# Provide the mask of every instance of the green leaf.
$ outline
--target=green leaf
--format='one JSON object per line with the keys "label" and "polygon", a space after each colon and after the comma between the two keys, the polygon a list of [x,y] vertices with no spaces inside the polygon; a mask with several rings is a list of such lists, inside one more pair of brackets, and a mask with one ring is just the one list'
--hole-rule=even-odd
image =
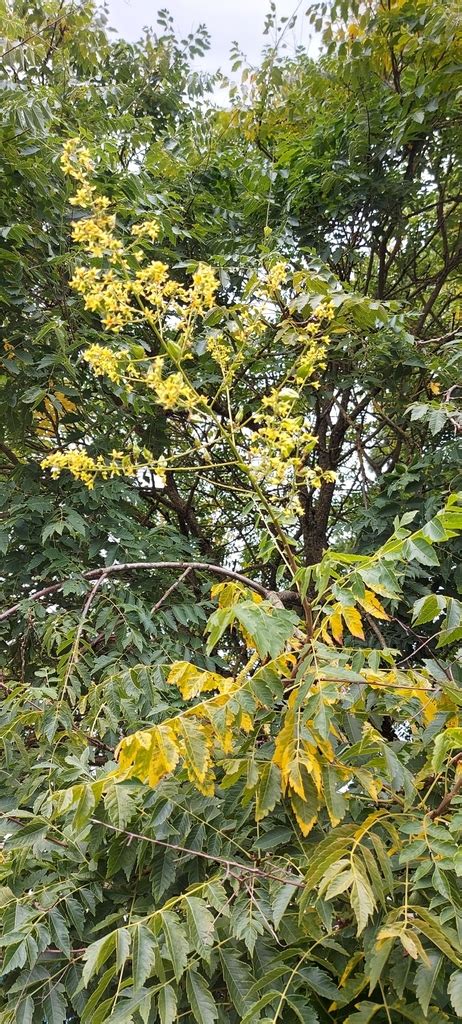
{"label": "green leaf", "polygon": [[43,1001],[43,1009],[47,1024],[65,1024],[67,1017],[67,1002],[64,993],[64,987],[60,984],[53,982],[50,987]]}
{"label": "green leaf", "polygon": [[256,790],[256,808],[255,817],[258,822],[264,819],[274,808],[276,804],[281,798],[281,776],[280,769],[273,762],[268,762],[264,767],[260,775]]}
{"label": "green leaf", "polygon": [[174,1024],[177,1018],[177,1000],[176,993],[172,986],[167,984],[162,986],[157,997],[157,1006],[160,1020],[160,1024]]}
{"label": "green leaf", "polygon": [[186,979],[186,992],[190,1007],[197,1024],[211,1024],[218,1019],[218,1010],[214,999],[210,991],[210,986],[202,976],[194,970],[189,970]]}
{"label": "green leaf", "polygon": [[448,981],[447,990],[450,998],[451,1004],[457,1014],[462,1018],[462,970],[459,970],[452,973]]}
{"label": "green leaf", "polygon": [[301,1024],[319,1024],[319,1019],[315,1010],[306,1000],[305,996],[289,995],[286,998],[287,1004],[295,1013]]}
{"label": "green leaf", "polygon": [[255,1024],[257,1013],[259,1016],[259,1011],[272,1002],[279,1002],[281,998],[280,993],[274,990],[267,991],[258,1001],[257,1000],[242,1019],[240,1024]]}
{"label": "green leaf", "polygon": [[81,1024],[93,1024],[94,1014],[96,1010],[100,1006],[102,997],[111,983],[117,972],[115,963],[105,971],[96,987],[89,998],[85,1002],[81,1014]]}
{"label": "green leaf", "polygon": [[136,805],[130,794],[129,789],[125,783],[121,782],[110,784],[105,794],[104,803],[109,816],[110,822],[120,828],[124,829],[134,816],[136,812]]}
{"label": "green leaf", "polygon": [[169,911],[162,911],[161,918],[169,957],[171,961],[177,983],[181,979],[187,964],[187,957],[189,950],[189,945],[186,936],[185,930],[176,913]]}
{"label": "green leaf", "polygon": [[111,932],[110,934],[103,937],[90,945],[87,949],[84,955],[84,965],[82,975],[82,982],[85,988],[93,976],[101,967],[115,950],[116,940],[115,932]]}
{"label": "green leaf", "polygon": [[424,565],[431,566],[436,566],[440,564],[439,560],[430,543],[422,538],[416,538],[407,540],[403,549],[403,554],[411,560],[415,560]]}
{"label": "green leaf", "polygon": [[158,945],[151,931],[145,926],[140,924],[135,927],[133,934],[132,959],[133,985],[134,990],[141,988],[145,982],[152,974],[155,963]]}
{"label": "green leaf", "polygon": [[377,1012],[382,1009],[382,1005],[367,1001],[362,1001],[356,1005],[356,1011],[348,1016],[345,1021],[345,1024],[369,1024]]}
{"label": "green leaf", "polygon": [[147,989],[142,989],[135,994],[131,988],[126,988],[114,1011],[110,1015],[107,1019],[109,1024],[132,1024],[134,1011],[139,1010],[145,1000],[152,995]]}
{"label": "green leaf", "polygon": [[[457,966],[460,966],[462,958],[458,950],[454,949],[453,944],[449,941],[448,936],[440,927],[425,920],[416,919],[415,923],[415,928],[428,938],[449,960]],[[419,907],[419,913],[421,912]]]}
{"label": "green leaf", "polygon": [[118,972],[121,972],[129,955],[131,943],[131,934],[129,930],[124,928],[118,928],[115,934],[116,940],[116,964]]}
{"label": "green leaf", "polygon": [[444,609],[445,603],[445,599],[431,594],[417,600],[413,606],[413,619],[414,625],[424,624],[435,619]]}
{"label": "green leaf", "polygon": [[49,922],[51,935],[56,945],[66,956],[70,956],[70,943],[69,932],[65,920],[60,912],[54,907],[49,914]]}
{"label": "green leaf", "polygon": [[274,608],[267,602],[256,604],[250,601],[240,603],[234,606],[235,616],[252,639],[260,656],[264,658],[268,655],[272,658],[276,658],[282,651],[287,641],[293,634],[298,621],[297,615],[284,609]]}
{"label": "green leaf", "polygon": [[300,969],[300,973],[309,986],[315,993],[331,1000],[336,1000],[341,998],[341,993],[327,972],[316,966],[310,965]]}
{"label": "green leaf", "polygon": [[389,956],[394,945],[395,940],[392,937],[381,942],[380,946],[374,946],[371,953],[366,962],[366,975],[369,981],[369,995],[371,995],[380,980]]}
{"label": "green leaf", "polygon": [[188,896],[185,901],[187,923],[188,927],[188,936],[191,949],[198,953],[200,957],[208,960],[210,956],[210,952],[214,941],[215,923],[214,918],[203,899],[192,896]]}
{"label": "green leaf", "polygon": [[272,899],[273,922],[276,929],[278,929],[287,908],[293,896],[298,890],[297,886],[290,884],[285,884],[278,889]]}
{"label": "green leaf", "polygon": [[248,1010],[253,1002],[249,999],[248,993],[254,984],[254,979],[246,962],[242,960],[238,952],[223,946],[219,951],[222,968],[223,976],[225,982],[232,1001],[238,1013],[242,1018]]}
{"label": "green leaf", "polygon": [[332,827],[338,825],[345,815],[347,810],[347,801],[345,796],[340,790],[344,783],[344,779],[340,778],[331,766],[327,766],[322,770],[323,788],[326,805]]}
{"label": "green leaf", "polygon": [[462,728],[457,727],[455,728],[450,728],[439,734],[435,739],[434,748],[432,759],[432,767],[434,772],[438,773],[442,768],[448,753],[455,748],[462,748]]}
{"label": "green leaf", "polygon": [[228,608],[218,608],[210,617],[207,623],[206,630],[209,635],[206,647],[206,653],[210,654],[214,649],[228,627],[234,622],[235,614],[235,606]]}
{"label": "green leaf", "polygon": [[417,968],[415,977],[416,989],[416,994],[425,1016],[427,1015],[433,992],[443,960],[441,955],[434,953],[428,953],[428,965],[422,962]]}
{"label": "green leaf", "polygon": [[15,1009],[15,1024],[32,1024],[32,1020],[34,1011],[34,1002],[31,996],[27,995],[26,997],[20,1000]]}

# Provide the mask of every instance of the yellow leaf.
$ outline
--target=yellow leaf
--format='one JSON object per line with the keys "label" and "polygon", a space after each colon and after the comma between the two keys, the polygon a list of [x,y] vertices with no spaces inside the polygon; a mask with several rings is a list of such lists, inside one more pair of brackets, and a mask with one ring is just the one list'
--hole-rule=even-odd
{"label": "yellow leaf", "polygon": [[309,803],[303,800],[294,792],[291,796],[291,806],[298,825],[304,837],[307,837],[317,820],[318,810],[316,804],[311,801]]}
{"label": "yellow leaf", "polygon": [[291,788],[303,801],[305,798],[305,792],[301,772],[301,768],[299,763],[292,763],[289,768],[288,781]]}
{"label": "yellow leaf", "polygon": [[[152,756],[147,780],[149,785],[155,786],[160,779],[174,770],[179,760],[179,752],[176,738],[172,727],[166,723],[153,727],[152,732],[153,737]],[[136,771],[136,760],[134,766]]]}
{"label": "yellow leaf", "polygon": [[363,598],[358,599],[360,604],[368,613],[377,618],[387,620],[390,618],[375,594],[371,590],[366,590]]}
{"label": "yellow leaf", "polygon": [[116,756],[119,761],[120,772],[129,776],[134,776],[151,786],[155,786],[163,777],[174,770],[178,762],[180,755],[178,745],[173,728],[167,722],[147,730],[141,730],[121,741],[116,751]]}
{"label": "yellow leaf", "polygon": [[206,726],[196,720],[182,716],[175,722],[175,731],[181,743],[181,750],[190,782],[203,784],[210,769],[212,737],[210,726]]}
{"label": "yellow leaf", "polygon": [[341,605],[335,605],[333,613],[329,616],[329,623],[332,634],[337,643],[342,644],[343,642],[343,629],[341,611]]}
{"label": "yellow leaf", "polygon": [[240,727],[243,731],[247,733],[251,731],[253,726],[253,720],[249,713],[245,712],[246,711],[241,711],[240,718]]}
{"label": "yellow leaf", "polygon": [[402,944],[407,953],[415,960],[420,959],[428,966],[430,965],[428,956],[416,932],[409,929],[400,933],[399,937]]}
{"label": "yellow leaf", "polygon": [[193,698],[201,693],[216,690],[223,691],[224,685],[230,681],[216,673],[204,671],[187,662],[178,661],[172,664],[167,679],[168,683],[176,685],[185,701]]}
{"label": "yellow leaf", "polygon": [[356,637],[364,640],[364,633],[360,614],[357,608],[348,606],[342,606],[342,614],[347,627],[351,634]]}
{"label": "yellow leaf", "polygon": [[244,587],[236,583],[230,582],[222,582],[212,586],[211,591],[212,598],[218,597],[218,604],[220,608],[229,608],[236,604],[239,600],[246,592]]}
{"label": "yellow leaf", "polygon": [[329,619],[325,618],[321,624],[320,630],[321,636],[323,640],[328,646],[332,647],[333,645],[331,637],[329,634],[328,629]]}
{"label": "yellow leaf", "polygon": [[424,721],[426,725],[430,724],[436,716],[440,710],[438,703],[434,700],[429,698],[425,698],[424,694],[420,694],[420,698],[422,703],[423,717]]}
{"label": "yellow leaf", "polygon": [[363,959],[365,955],[363,951],[357,951],[351,958],[347,964],[339,981],[339,988],[343,987],[351,973],[360,961]]}

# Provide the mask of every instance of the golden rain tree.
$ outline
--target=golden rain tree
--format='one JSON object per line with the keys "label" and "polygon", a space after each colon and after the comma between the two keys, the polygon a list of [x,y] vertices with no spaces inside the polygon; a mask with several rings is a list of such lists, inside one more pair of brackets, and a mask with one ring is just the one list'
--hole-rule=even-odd
{"label": "golden rain tree", "polygon": [[[205,33],[179,44],[167,14],[137,48],[108,40],[103,17],[89,4],[27,13],[19,3],[5,6],[5,75],[12,87],[4,124],[6,178],[23,184],[3,199],[5,280],[2,363],[2,519],[3,581],[1,689],[1,1024],[261,1024],[455,1023],[462,1012],[462,751],[459,571],[462,502],[456,474],[457,312],[456,148],[445,124],[460,41],[441,4],[430,14],[418,0],[374,3],[320,4],[314,15],[325,46],[317,62],[283,56],[286,25],[267,19],[275,38],[257,71],[245,68],[228,110],[216,110],[206,96],[212,82],[190,70],[189,61],[208,43]],[[434,76],[436,107],[417,74]],[[335,204],[328,184],[344,162]],[[23,80],[28,83],[33,113],[24,114]],[[415,47],[423,35],[427,63],[421,69]],[[303,102],[317,114],[302,130]],[[426,114],[441,118],[432,137]],[[390,206],[377,215],[380,189]],[[394,91],[383,120],[379,103]],[[158,103],[145,83],[158,81]],[[320,114],[320,80],[328,82]],[[313,191],[303,191],[308,168]]]}

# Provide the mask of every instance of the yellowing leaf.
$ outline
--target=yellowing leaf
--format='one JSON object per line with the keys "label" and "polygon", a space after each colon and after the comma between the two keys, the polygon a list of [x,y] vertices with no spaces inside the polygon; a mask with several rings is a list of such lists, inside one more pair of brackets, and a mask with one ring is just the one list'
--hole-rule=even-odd
{"label": "yellowing leaf", "polygon": [[371,590],[366,590],[363,598],[358,598],[359,602],[366,612],[379,619],[389,620],[389,616],[375,594]]}
{"label": "yellowing leaf", "polygon": [[338,603],[329,618],[329,623],[332,635],[339,644],[343,644],[343,628],[341,611],[341,607]]}
{"label": "yellowing leaf", "polygon": [[175,722],[175,731],[181,742],[181,751],[189,777],[192,782],[203,783],[209,770],[211,758],[210,754],[211,736],[207,734],[206,727],[197,721],[183,716]]}
{"label": "yellowing leaf", "polygon": [[176,737],[172,726],[166,722],[147,730],[141,730],[121,741],[116,751],[116,756],[119,761],[120,771],[124,774],[137,777],[151,786],[155,786],[163,777],[174,770],[178,762],[180,754]]}
{"label": "yellowing leaf", "polygon": [[422,703],[423,718],[426,725],[430,724],[439,712],[440,708],[436,700],[424,697],[426,696],[420,693],[419,695]]}
{"label": "yellowing leaf", "polygon": [[351,634],[356,637],[364,640],[364,633],[360,614],[357,608],[344,605],[346,606],[342,606],[342,614],[347,627]]}
{"label": "yellowing leaf", "polygon": [[415,960],[420,959],[428,966],[430,965],[428,957],[417,934],[414,930],[408,929],[401,932],[399,936],[401,943],[408,954]]}
{"label": "yellowing leaf", "polygon": [[353,880],[350,893],[350,902],[357,921],[357,934],[359,935],[364,929],[370,917],[376,908],[376,901],[370,884],[362,868],[360,868],[357,862],[352,861],[351,868],[353,875]]}
{"label": "yellowing leaf", "polygon": [[217,690],[221,691],[224,684],[229,681],[217,673],[204,671],[189,663],[180,661],[172,664],[167,680],[169,684],[175,684],[182,694],[184,700],[189,700],[202,693]]}
{"label": "yellowing leaf", "polygon": [[291,796],[291,806],[298,825],[304,837],[307,837],[317,820],[318,812],[318,807],[314,804],[308,803],[300,798],[295,792]]}

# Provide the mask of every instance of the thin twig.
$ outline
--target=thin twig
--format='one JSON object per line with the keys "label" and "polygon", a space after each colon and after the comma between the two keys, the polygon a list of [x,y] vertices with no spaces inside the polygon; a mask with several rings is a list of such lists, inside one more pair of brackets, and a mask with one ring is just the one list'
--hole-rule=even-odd
{"label": "thin twig", "polygon": [[152,608],[150,612],[151,616],[155,614],[170,595],[185,579],[193,569],[189,566],[176,581],[174,581]]}
{"label": "thin twig", "polygon": [[2,60],[8,55],[15,50],[31,41],[32,39],[39,38],[49,31],[54,32],[58,24],[66,18],[71,12],[72,8],[39,31],[35,32],[26,37],[10,47],[2,53],[0,55],[0,60]]}
{"label": "thin twig", "polygon": [[137,834],[100,820],[91,817],[91,823],[127,836],[128,838],[146,842],[183,853],[188,854],[224,865],[227,869],[234,868],[238,869],[245,874],[252,874],[261,877],[274,879],[283,884],[290,884],[300,888],[305,888],[305,883],[293,876],[283,877],[248,864],[243,864],[237,861],[215,855],[211,855],[200,851],[150,837],[143,834]]}

